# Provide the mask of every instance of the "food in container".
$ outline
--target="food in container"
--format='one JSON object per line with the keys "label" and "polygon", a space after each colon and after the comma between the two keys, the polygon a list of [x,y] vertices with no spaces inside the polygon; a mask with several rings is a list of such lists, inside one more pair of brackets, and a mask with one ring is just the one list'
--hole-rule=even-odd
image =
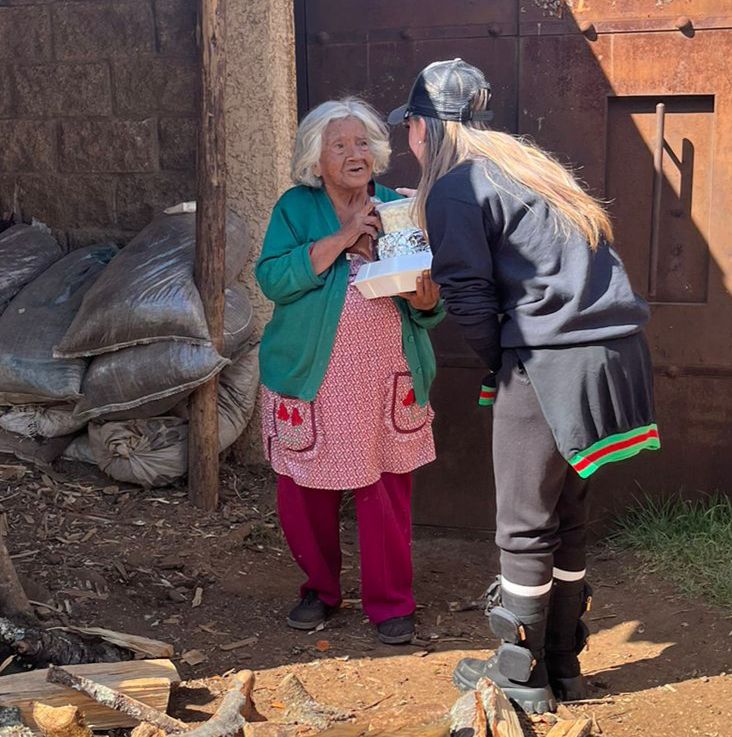
{"label": "food in container", "polygon": [[390,233],[402,230],[410,230],[418,227],[413,215],[412,210],[413,200],[405,198],[380,204],[375,207],[381,219],[384,233]]}
{"label": "food in container", "polygon": [[377,248],[378,256],[380,260],[384,260],[398,256],[402,256],[425,251],[429,251],[429,246],[421,229],[417,228],[413,228],[387,233],[378,239]]}

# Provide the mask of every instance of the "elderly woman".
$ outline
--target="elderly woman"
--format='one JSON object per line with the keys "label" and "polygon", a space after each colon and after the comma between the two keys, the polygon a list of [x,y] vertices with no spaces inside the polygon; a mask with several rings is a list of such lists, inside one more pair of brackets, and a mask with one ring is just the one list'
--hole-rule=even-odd
{"label": "elderly woman", "polygon": [[260,353],[263,394],[263,424],[266,453],[277,476],[277,501],[281,525],[294,558],[306,576],[299,603],[290,613],[286,623],[297,629],[313,629],[341,603],[340,574],[339,509],[344,489],[354,493],[359,532],[363,609],[376,626],[380,641],[390,644],[408,643],[413,638],[415,604],[412,592],[411,533],[411,471],[435,459],[428,394],[435,372],[435,359],[427,332],[444,318],[438,292],[427,271],[418,280],[415,292],[393,298],[365,299],[352,284],[359,266],[371,257],[372,242],[381,228],[374,201],[390,201],[400,196],[371,179],[387,168],[390,152],[388,129],[372,108],[356,98],[325,102],[306,115],[297,132],[292,168],[295,185],[280,198],[273,211],[255,274],[264,293],[276,306],[264,333]]}

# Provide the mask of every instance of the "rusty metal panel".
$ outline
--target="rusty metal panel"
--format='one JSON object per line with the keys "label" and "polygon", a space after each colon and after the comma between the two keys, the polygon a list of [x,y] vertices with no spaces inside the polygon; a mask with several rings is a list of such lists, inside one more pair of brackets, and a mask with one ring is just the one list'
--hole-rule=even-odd
{"label": "rusty metal panel", "polygon": [[[601,527],[642,489],[663,495],[679,489],[723,489],[731,471],[728,434],[732,415],[732,302],[724,284],[732,291],[732,149],[727,138],[732,127],[732,77],[726,72],[732,49],[732,20],[732,0],[519,0],[447,2],[408,0],[399,3],[326,0],[298,0],[302,62],[310,105],[346,93],[362,94],[384,112],[403,101],[416,71],[432,60],[460,56],[482,68],[493,85],[497,127],[526,134],[574,166],[596,195],[610,198],[619,244],[636,290],[646,294],[653,283],[653,316],[648,331],[657,370],[657,407],[665,450],[605,469],[594,482],[594,517]],[[483,372],[449,319],[433,335],[440,367],[433,394],[438,461],[417,473],[414,520],[420,524],[485,530],[493,527],[493,484],[490,454],[490,414],[475,407],[475,391]],[[655,105],[662,100],[667,107],[656,248],[651,247]],[[414,184],[419,172],[407,148],[403,130],[395,131],[393,165],[386,184]]]}
{"label": "rusty metal panel", "polygon": [[696,31],[732,27],[732,2],[728,0],[670,0],[662,2],[654,0],[555,0],[522,0],[520,4],[520,31],[522,35],[538,34],[543,35],[582,33],[632,33],[654,31],[680,31],[690,35]]}
{"label": "rusty metal panel", "polygon": [[580,167],[579,175],[598,196],[604,193],[606,97],[612,93],[612,87],[600,64],[602,59],[610,58],[612,44],[611,37],[601,37],[595,44],[589,44],[583,37],[531,36],[520,38],[519,119],[519,132],[531,137],[572,167]]}
{"label": "rusty metal panel", "polygon": [[437,452],[437,461],[416,472],[413,502],[415,523],[435,526],[479,530],[489,530],[495,527],[495,492],[491,448],[492,441],[491,412],[477,405],[477,393],[484,372],[480,369],[452,368],[442,367],[432,392],[431,400],[436,413],[434,429]]}
{"label": "rusty metal panel", "polygon": [[[607,159],[607,195],[616,211],[623,214],[616,222],[616,244],[625,257],[626,265],[641,293],[653,302],[706,303],[708,294],[710,201],[713,166],[712,155],[714,99],[710,96],[613,97],[609,99]],[[653,265],[650,252],[652,223],[654,179],[653,152],[656,147],[657,104],[665,105],[660,210],[659,256]]]}

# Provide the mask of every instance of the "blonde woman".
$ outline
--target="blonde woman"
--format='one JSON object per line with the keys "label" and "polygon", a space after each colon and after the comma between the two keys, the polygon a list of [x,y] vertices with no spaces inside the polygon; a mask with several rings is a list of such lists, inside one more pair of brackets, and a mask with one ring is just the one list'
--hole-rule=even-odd
{"label": "blonde woman", "polygon": [[372,179],[388,167],[390,152],[387,124],[361,99],[327,101],[309,112],[298,128],[292,165],[293,185],[275,205],[256,269],[258,283],[275,308],[260,345],[265,450],[277,476],[277,502],[281,525],[294,558],[305,575],[300,601],[287,616],[287,625],[300,630],[315,630],[341,603],[339,513],[343,491],[353,491],[359,530],[363,609],[376,627],[378,639],[390,645],[407,643],[413,638],[415,603],[412,590],[411,529],[411,472],[435,459],[429,391],[437,368],[428,332],[445,317],[437,289],[426,272],[413,295],[366,300],[352,283],[381,226],[372,200],[396,200],[400,196]]}
{"label": "blonde woman", "polygon": [[612,246],[612,227],[604,208],[580,187],[572,174],[546,153],[521,139],[488,129],[490,87],[481,71],[459,59],[429,64],[417,77],[407,103],[389,116],[389,124],[404,123],[409,129],[409,144],[423,171],[414,203],[434,252],[432,277],[439,285],[446,305],[487,370],[479,403],[493,406],[493,459],[497,499],[497,544],[500,549],[500,604],[490,611],[490,626],[503,643],[493,659],[463,659],[453,675],[458,687],[472,688],[480,677],[487,676],[528,712],[555,710],[557,700],[581,699],[586,692],[577,655],[585,643],[587,630],[580,618],[589,606],[590,591],[584,580],[588,477],[602,466],[660,446],[654,419],[651,364],[642,329],[648,318],[648,306],[632,290],[622,263]]}

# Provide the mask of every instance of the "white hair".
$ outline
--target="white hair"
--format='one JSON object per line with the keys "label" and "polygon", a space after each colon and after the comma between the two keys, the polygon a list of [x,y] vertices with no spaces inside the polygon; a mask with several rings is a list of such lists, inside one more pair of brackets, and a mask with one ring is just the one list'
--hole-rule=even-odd
{"label": "white hair", "polygon": [[297,131],[291,166],[291,175],[294,183],[318,188],[322,187],[322,179],[314,174],[313,168],[319,161],[321,156],[323,135],[330,122],[350,117],[357,119],[364,125],[370,150],[374,158],[374,174],[383,173],[388,167],[391,151],[388,129],[384,121],[374,108],[364,101],[355,97],[348,97],[343,99],[324,102],[309,112],[301,122]]}

